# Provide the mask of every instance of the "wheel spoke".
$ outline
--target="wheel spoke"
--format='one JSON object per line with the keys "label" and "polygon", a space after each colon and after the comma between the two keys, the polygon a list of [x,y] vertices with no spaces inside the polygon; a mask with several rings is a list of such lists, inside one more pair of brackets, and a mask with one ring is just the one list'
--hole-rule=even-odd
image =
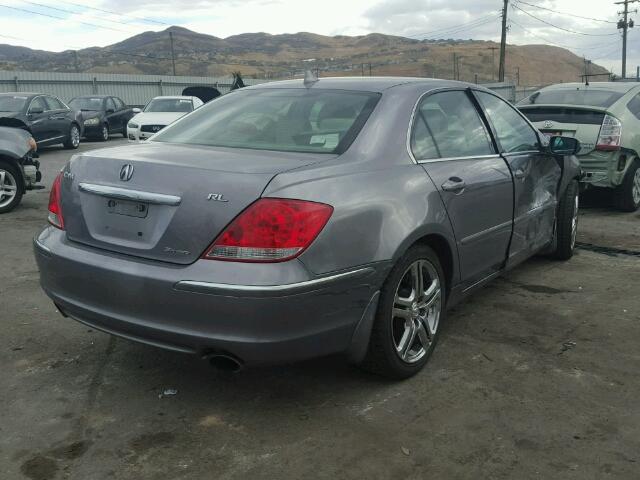
{"label": "wheel spoke", "polygon": [[425,349],[429,346],[430,342],[431,335],[428,333],[424,322],[420,321],[418,326],[418,330],[417,332],[420,342]]}
{"label": "wheel spoke", "polygon": [[406,309],[400,308],[393,308],[393,318],[399,318],[407,320],[411,320],[412,316],[412,315],[411,311]]}
{"label": "wheel spoke", "polygon": [[422,267],[422,262],[418,261],[413,264],[411,270],[412,282],[413,290],[415,293],[415,297],[418,301],[421,299],[424,293],[424,281]]}
{"label": "wheel spoke", "polygon": [[403,360],[407,360],[410,351],[413,344],[414,344],[417,333],[417,329],[414,321],[410,320],[405,323],[405,329],[398,345],[397,349],[400,355]]}

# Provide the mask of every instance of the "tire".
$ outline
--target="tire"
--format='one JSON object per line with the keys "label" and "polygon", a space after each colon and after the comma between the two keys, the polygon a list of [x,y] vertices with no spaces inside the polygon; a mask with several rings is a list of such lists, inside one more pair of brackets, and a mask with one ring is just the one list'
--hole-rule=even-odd
{"label": "tire", "polygon": [[109,140],[109,130],[108,126],[105,122],[102,127],[101,133],[97,138],[98,141],[102,141],[105,142]]}
{"label": "tire", "polygon": [[69,149],[77,149],[80,144],[80,132],[79,128],[76,124],[72,124],[70,128],[69,133],[67,140],[63,144],[64,148]]}
{"label": "tire", "polygon": [[640,206],[640,160],[635,159],[629,168],[621,185],[614,190],[614,205],[620,210],[626,212],[635,212]]}
{"label": "tire", "polygon": [[128,139],[127,127],[128,121],[124,124],[123,129],[121,133],[122,133],[123,138]]}
{"label": "tire", "polygon": [[[418,373],[426,364],[438,341],[440,329],[445,313],[445,279],[439,258],[429,246],[417,245],[408,250],[392,269],[381,290],[379,302],[367,352],[359,367],[370,372],[394,379],[406,379]],[[415,299],[416,272],[421,272],[424,295],[422,299]],[[402,312],[401,317],[395,314]]]}
{"label": "tire", "polygon": [[576,241],[578,222],[579,200],[579,184],[577,180],[573,180],[567,187],[559,203],[556,222],[556,247],[552,255],[555,258],[561,260],[568,260],[573,256]]}
{"label": "tire", "polygon": [[0,214],[9,212],[15,208],[20,202],[24,192],[19,184],[21,178],[16,167],[10,164],[4,162],[0,162]]}

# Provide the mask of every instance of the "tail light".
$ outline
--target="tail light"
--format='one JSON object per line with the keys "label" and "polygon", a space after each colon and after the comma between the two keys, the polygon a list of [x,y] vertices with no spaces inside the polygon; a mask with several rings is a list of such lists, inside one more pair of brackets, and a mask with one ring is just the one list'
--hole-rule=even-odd
{"label": "tail light", "polygon": [[213,243],[202,258],[209,259],[248,262],[278,262],[291,259],[301,254],[314,240],[327,223],[333,211],[333,207],[320,203],[298,200],[271,198],[263,198],[252,204],[230,223]]}
{"label": "tail light", "polygon": [[64,230],[64,221],[61,206],[61,187],[62,171],[56,177],[52,185],[49,199],[48,210],[48,221],[55,227]]}
{"label": "tail light", "polygon": [[611,151],[620,149],[621,135],[622,123],[616,118],[607,114],[604,117],[597,142],[596,150]]}

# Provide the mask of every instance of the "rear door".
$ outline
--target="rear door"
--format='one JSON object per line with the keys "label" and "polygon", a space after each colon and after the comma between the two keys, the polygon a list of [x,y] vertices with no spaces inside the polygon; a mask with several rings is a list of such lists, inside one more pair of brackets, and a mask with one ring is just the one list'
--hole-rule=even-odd
{"label": "rear door", "polygon": [[122,121],[120,113],[117,110],[115,103],[111,97],[107,97],[105,103],[106,117],[109,127],[109,132],[111,133],[118,132],[122,130]]}
{"label": "rear door", "polygon": [[64,137],[69,134],[70,122],[67,117],[68,111],[58,99],[51,96],[45,96],[44,99],[48,106],[49,114],[48,119],[55,137]]}
{"label": "rear door", "polygon": [[133,113],[132,109],[128,108],[124,102],[118,97],[113,97],[114,102],[116,106],[116,111],[118,112],[120,119],[120,125],[124,128],[125,126],[132,117]]}
{"label": "rear door", "polygon": [[411,149],[417,162],[422,165],[438,189],[445,205],[456,237],[463,284],[469,286],[498,271],[505,264],[512,229],[513,209],[513,182],[508,166],[496,152],[486,127],[480,117],[469,92],[462,90],[452,90],[428,94],[422,99],[416,111],[411,139]]}
{"label": "rear door", "polygon": [[49,113],[47,104],[42,96],[32,98],[27,114],[27,116],[30,123],[30,127],[35,140],[39,143],[45,143],[53,137],[55,136],[48,119]]}
{"label": "rear door", "polygon": [[537,132],[516,109],[503,99],[491,93],[480,91],[474,91],[493,130],[502,156],[507,162],[514,179],[514,191],[515,195],[513,236],[509,252],[509,264],[515,264],[529,257],[548,244],[553,237],[558,198],[557,194],[562,172],[559,162],[541,147]]}

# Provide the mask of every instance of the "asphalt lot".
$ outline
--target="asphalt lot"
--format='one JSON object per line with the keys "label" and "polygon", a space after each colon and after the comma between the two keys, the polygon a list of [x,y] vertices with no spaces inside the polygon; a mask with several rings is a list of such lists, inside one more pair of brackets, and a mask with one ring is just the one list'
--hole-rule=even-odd
{"label": "asphalt lot", "polygon": [[[201,360],[113,338],[61,317],[40,289],[30,241],[45,223],[49,188],[27,194],[18,210],[1,216],[0,321],[3,329],[0,358],[0,479],[109,479],[378,478],[509,479],[635,479],[640,477],[640,294],[640,255],[640,214],[622,214],[606,208],[606,198],[586,198],[588,207],[581,212],[579,241],[585,244],[570,262],[560,263],[537,257],[499,279],[449,313],[441,340],[426,370],[408,381],[393,383],[360,372],[337,358],[325,358],[290,366],[247,370],[232,376],[215,371]],[[70,153],[53,147],[43,152],[40,158],[47,188]],[[124,143],[118,136],[109,145]],[[84,143],[81,150],[98,146]],[[173,388],[175,395],[162,395]]]}

